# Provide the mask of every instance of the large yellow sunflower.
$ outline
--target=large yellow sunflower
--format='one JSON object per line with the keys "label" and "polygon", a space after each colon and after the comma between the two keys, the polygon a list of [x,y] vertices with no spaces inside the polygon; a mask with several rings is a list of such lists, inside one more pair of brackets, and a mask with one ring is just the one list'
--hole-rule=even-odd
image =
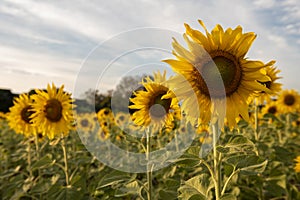
{"label": "large yellow sunflower", "polygon": [[11,128],[15,130],[16,133],[24,134],[26,137],[36,134],[36,127],[33,126],[31,122],[31,118],[30,118],[33,114],[31,103],[32,103],[32,100],[29,95],[25,94],[21,94],[19,97],[14,100],[14,104],[11,108],[10,106],[10,111],[7,116],[8,123]]}
{"label": "large yellow sunflower", "polygon": [[164,98],[170,91],[167,84],[165,83],[166,79],[166,72],[162,73],[159,72],[155,73],[153,78],[147,77],[142,82],[143,87],[144,85],[145,90],[139,90],[134,93],[134,97],[130,99],[132,105],[129,106],[129,108],[134,110],[132,116],[133,122],[142,127],[151,127],[155,132],[159,129],[164,127],[169,128],[173,126],[174,115],[177,113],[180,113],[180,109],[178,101],[175,97]]}
{"label": "large yellow sunflower", "polygon": [[[277,69],[277,68],[271,65],[269,65],[265,68],[266,70],[266,74],[271,80],[266,82],[262,82],[270,91],[272,93],[263,92],[259,93],[259,97],[257,99],[259,104],[264,104],[265,101],[268,102],[272,101],[271,97],[275,96],[276,95],[281,91],[281,88],[282,84],[280,83],[275,82],[282,77],[278,77],[278,73],[281,71]],[[269,64],[275,64],[270,62]]]}
{"label": "large yellow sunflower", "polygon": [[278,104],[281,112],[284,113],[295,112],[299,110],[300,104],[300,96],[298,92],[294,90],[283,90],[279,95],[278,100]]}
{"label": "large yellow sunflower", "polygon": [[74,120],[72,110],[72,106],[73,98],[72,100],[71,95],[63,91],[64,87],[63,85],[57,90],[56,86],[52,83],[52,88],[48,83],[47,91],[39,90],[35,90],[36,94],[32,95],[34,102],[32,105],[32,109],[35,113],[32,116],[32,121],[34,126],[38,127],[38,131],[45,135],[50,139],[52,139],[57,136],[59,137],[68,135],[70,129],[72,129],[72,124]]}
{"label": "large yellow sunflower", "polygon": [[[208,123],[213,115],[225,116],[222,106],[226,106],[226,116],[230,127],[235,127],[237,118],[241,116],[247,121],[249,117],[248,112],[249,97],[257,92],[271,92],[268,88],[260,83],[271,81],[264,69],[267,65],[271,65],[273,61],[267,64],[260,61],[254,61],[246,59],[245,56],[256,36],[253,32],[242,33],[242,28],[239,26],[234,29],[228,28],[225,32],[219,24],[209,33],[202,21],[198,20],[207,34],[205,35],[197,30],[192,29],[189,25],[185,24],[186,32],[183,36],[188,46],[189,50],[180,45],[175,39],[172,44],[174,49],[173,52],[177,59],[169,59],[163,61],[169,64],[178,75],[171,79],[169,83],[176,96],[183,101],[182,108],[190,117],[200,118],[201,123]],[[190,98],[192,93],[196,93],[197,99]],[[197,112],[196,105],[199,105],[200,117]],[[221,76],[223,84],[217,84]],[[214,113],[216,109],[218,113]]]}

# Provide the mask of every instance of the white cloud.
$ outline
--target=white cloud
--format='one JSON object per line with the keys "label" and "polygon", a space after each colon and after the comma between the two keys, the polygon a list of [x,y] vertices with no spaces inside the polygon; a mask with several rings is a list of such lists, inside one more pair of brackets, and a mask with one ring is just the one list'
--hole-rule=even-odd
{"label": "white cloud", "polygon": [[[204,0],[182,1],[134,0],[129,3],[125,1],[85,1],[81,0],[63,1],[5,0],[0,3],[0,26],[4,28],[0,29],[0,41],[6,44],[0,47],[0,67],[5,73],[5,78],[2,85],[9,86],[23,90],[27,85],[14,83],[7,79],[14,79],[14,76],[20,78],[22,70],[28,72],[27,77],[31,77],[30,87],[34,87],[35,82],[39,87],[42,83],[54,80],[62,82],[67,81],[70,89],[75,82],[76,75],[79,70],[82,60],[94,46],[121,32],[140,27],[158,27],[172,30],[183,33],[184,29],[183,23],[188,23],[193,27],[203,31],[196,19],[202,19],[210,31],[218,22],[225,28],[242,25],[245,31],[254,31],[258,36],[248,54],[250,58],[262,60],[266,62],[272,59],[276,59],[279,67],[284,66],[284,75],[289,78],[283,80],[288,87],[295,87],[300,89],[300,85],[297,81],[297,76],[299,52],[300,28],[299,21],[300,17],[299,0],[293,0],[282,1],[274,0],[239,1],[235,0],[230,1],[220,0],[208,1]],[[142,34],[129,39],[125,42],[116,43],[115,48],[121,49],[122,45],[128,45],[128,43],[136,43],[135,38],[147,41],[154,40],[150,35]],[[103,59],[109,59],[112,53],[108,50],[99,56]],[[166,43],[171,47],[171,36]],[[41,78],[32,78],[35,74],[39,74]]]}

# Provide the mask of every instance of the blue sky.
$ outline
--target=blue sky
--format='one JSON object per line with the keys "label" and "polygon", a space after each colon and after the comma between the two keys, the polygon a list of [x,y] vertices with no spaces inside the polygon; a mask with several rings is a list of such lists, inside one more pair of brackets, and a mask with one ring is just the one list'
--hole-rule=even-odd
{"label": "blue sky", "polygon": [[[87,1],[81,0],[63,1],[3,0],[0,3],[0,67],[1,71],[0,88],[8,88],[15,92],[26,92],[33,88],[44,88],[49,83],[53,82],[57,85],[64,84],[67,90],[72,92],[79,80],[83,83],[88,83],[89,78],[99,81],[99,74],[105,77],[102,81],[101,90],[112,89],[118,81],[117,77],[128,75],[129,66],[138,66],[149,63],[157,58],[172,56],[168,54],[156,55],[161,54],[153,50],[148,56],[144,52],[138,53],[130,60],[131,56],[119,59],[112,69],[103,74],[104,66],[96,62],[91,68],[86,67],[86,59],[99,44],[110,44],[110,48],[104,49],[103,45],[95,52],[107,65],[116,54],[119,45],[128,47],[132,44],[124,44],[115,38],[121,38],[120,33],[129,32],[126,36],[130,38],[131,30],[146,27],[153,27],[170,31],[163,34],[163,42],[158,35],[146,34],[137,34],[133,40],[137,44],[153,42],[167,50],[171,50],[171,37],[180,37],[185,30],[183,24],[188,23],[194,28],[201,29],[196,19],[202,19],[210,31],[217,24],[221,24],[225,28],[241,25],[245,31],[253,31],[258,35],[247,55],[251,59],[258,59],[264,61],[277,60],[276,66],[281,70],[283,87],[300,90],[299,72],[300,68],[298,63],[300,56],[300,0],[247,0],[243,1],[235,0],[228,1],[224,0],[192,0],[188,1],[174,0],[160,1],[156,0],[110,1]],[[76,93],[81,93],[94,84],[87,84]],[[119,65],[127,62],[127,67],[120,70]],[[82,75],[83,67],[89,72]],[[143,73],[142,69],[134,72]],[[85,77],[78,79],[78,74]],[[131,62],[136,59],[140,62]]]}

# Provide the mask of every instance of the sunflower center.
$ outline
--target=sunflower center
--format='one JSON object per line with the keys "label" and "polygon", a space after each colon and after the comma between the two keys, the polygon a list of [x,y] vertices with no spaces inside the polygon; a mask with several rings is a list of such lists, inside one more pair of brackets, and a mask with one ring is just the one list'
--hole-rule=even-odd
{"label": "sunflower center", "polygon": [[84,120],[80,120],[82,121],[80,122],[83,128],[84,127],[88,127],[89,123],[87,119],[82,119]]}
{"label": "sunflower center", "polygon": [[32,107],[30,106],[26,106],[28,107],[23,108],[21,112],[21,116],[22,120],[29,124],[31,124],[30,119],[31,121],[30,116],[35,112],[31,111]]}
{"label": "sunflower center", "polygon": [[124,116],[120,116],[119,119],[120,121],[124,121],[125,119],[125,117]]}
{"label": "sunflower center", "polygon": [[274,114],[278,111],[277,110],[275,106],[271,106],[268,110],[268,113],[273,114]]}
{"label": "sunflower center", "polygon": [[171,103],[171,99],[161,99],[161,98],[165,93],[157,95],[154,99],[153,97],[153,102],[150,107],[149,110],[150,116],[154,118],[159,118],[157,119],[164,117],[169,111]]}
{"label": "sunflower center", "polygon": [[38,138],[40,139],[44,138],[43,137],[42,133],[38,133]]}
{"label": "sunflower center", "polygon": [[45,112],[46,118],[52,122],[59,122],[62,117],[62,110],[63,108],[61,102],[56,99],[51,99],[49,100],[48,100],[46,105],[45,108]]}
{"label": "sunflower center", "polygon": [[109,113],[108,109],[107,111],[106,109],[104,112],[104,116],[105,114],[107,116]]}
{"label": "sunflower center", "polygon": [[[237,59],[231,54],[226,52],[220,51],[216,51],[210,53],[212,59],[207,60],[199,63],[194,66],[197,68],[196,72],[197,76],[195,77],[198,84],[198,88],[207,96],[214,98],[220,98],[225,96],[223,95],[229,96],[237,90],[240,84],[242,76],[242,71]],[[220,81],[220,77],[222,78],[223,84]]]}
{"label": "sunflower center", "polygon": [[284,99],[284,103],[289,106],[292,106],[295,102],[296,100],[294,96],[289,94],[285,96]]}

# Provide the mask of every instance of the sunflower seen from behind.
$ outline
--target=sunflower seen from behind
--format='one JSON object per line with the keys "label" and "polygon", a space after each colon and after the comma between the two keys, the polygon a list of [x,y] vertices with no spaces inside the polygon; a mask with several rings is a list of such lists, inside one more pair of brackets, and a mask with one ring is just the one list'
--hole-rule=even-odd
{"label": "sunflower seen from behind", "polygon": [[128,109],[133,110],[132,115],[132,119],[134,123],[141,127],[145,128],[150,127],[153,131],[157,131],[162,128],[172,128],[174,119],[175,113],[180,113],[180,108],[177,99],[171,97],[165,98],[166,94],[172,93],[169,89],[168,85],[165,83],[166,79],[166,72],[164,71],[163,75],[159,72],[153,74],[155,75],[151,78],[147,76],[142,82],[144,89],[135,91],[133,96],[130,100],[131,104]]}
{"label": "sunflower seen from behind", "polygon": [[[243,33],[242,27],[239,26],[234,29],[229,28],[224,31],[222,27],[217,24],[210,34],[201,20],[199,22],[206,32],[206,35],[197,30],[192,29],[189,25],[185,24],[186,30],[184,37],[188,47],[188,50],[182,46],[174,39],[173,44],[173,53],[177,59],[169,59],[163,61],[169,64],[178,75],[171,79],[169,83],[180,100],[183,100],[182,109],[185,110],[186,114],[195,118],[200,118],[202,123],[208,123],[215,109],[219,111],[218,115],[225,116],[222,106],[226,106],[226,117],[229,125],[232,129],[236,124],[236,119],[240,116],[247,121],[249,120],[248,111],[249,97],[258,92],[269,92],[271,91],[259,82],[267,82],[271,80],[266,74],[264,68],[272,63],[266,64],[260,61],[254,60],[248,60],[245,56],[256,36],[253,32]],[[191,93],[195,93],[198,99],[193,99],[189,98]],[[199,105],[200,116],[195,111],[195,105]],[[221,84],[215,84],[220,78],[221,76],[224,86]]]}
{"label": "sunflower seen from behind", "polygon": [[29,136],[36,134],[37,130],[32,124],[31,119],[31,118],[34,113],[32,105],[33,101],[28,94],[21,94],[20,96],[14,99],[14,104],[9,110],[11,111],[7,114],[7,118],[9,126],[17,133],[23,134],[28,137]]}
{"label": "sunflower seen from behind", "polygon": [[52,83],[52,87],[48,84],[46,92],[38,89],[34,91],[37,93],[31,96],[34,101],[32,105],[32,109],[34,112],[32,119],[33,125],[37,127],[39,132],[46,136],[50,139],[57,137],[66,136],[72,128],[72,124],[74,120],[72,110],[72,101],[71,94],[65,92],[63,84],[59,89]]}

